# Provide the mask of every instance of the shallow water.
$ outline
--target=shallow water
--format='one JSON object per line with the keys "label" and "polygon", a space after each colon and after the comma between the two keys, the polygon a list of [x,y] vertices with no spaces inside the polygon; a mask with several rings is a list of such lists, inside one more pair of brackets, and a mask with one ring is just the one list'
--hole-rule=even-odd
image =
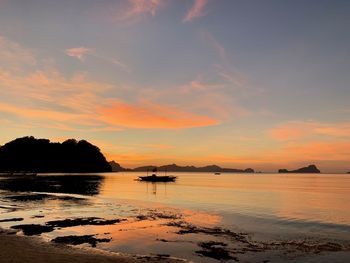
{"label": "shallow water", "polygon": [[[174,183],[147,183],[134,180],[143,173],[128,172],[68,177],[64,175],[41,175],[34,179],[20,179],[4,178],[0,179],[0,219],[23,218],[22,222],[0,222],[0,226],[5,228],[21,224],[44,224],[51,220],[81,217],[98,217],[106,219],[120,218],[126,220],[114,225],[89,225],[57,228],[52,232],[40,234],[49,241],[58,236],[95,234],[100,238],[111,238],[110,242],[97,244],[98,248],[129,253],[148,254],[165,254],[190,259],[197,262],[218,262],[214,259],[200,254],[200,242],[207,241],[224,242],[234,259],[244,262],[262,262],[267,259],[271,262],[294,262],[329,261],[340,262],[349,256],[350,232],[350,176],[337,174],[228,174],[214,175],[210,173],[176,173],[178,180]],[[316,243],[335,242],[342,245],[345,251],[316,251],[304,248],[299,251],[289,244],[271,246],[273,242],[291,241],[296,242],[307,242],[307,248],[313,248]],[[236,233],[242,233],[257,246],[268,248],[259,251],[249,248],[252,244],[245,243],[212,230],[218,227]],[[197,233],[177,234],[185,227],[179,226],[179,222],[196,227]],[[33,197],[33,193],[44,193],[48,194]],[[295,249],[292,253],[286,251]],[[28,192],[32,197],[28,199]]]}

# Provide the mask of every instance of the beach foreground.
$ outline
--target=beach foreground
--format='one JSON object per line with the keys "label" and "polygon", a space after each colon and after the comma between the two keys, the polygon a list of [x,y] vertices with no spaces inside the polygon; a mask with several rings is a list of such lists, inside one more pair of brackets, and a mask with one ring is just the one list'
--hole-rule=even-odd
{"label": "beach foreground", "polygon": [[70,247],[68,246],[56,245],[46,242],[39,238],[22,236],[19,236],[12,232],[0,229],[0,257],[2,263],[15,263],[19,262],[34,263],[60,263],[64,262],[87,263],[92,263],[96,262],[103,263],[123,263],[146,262],[159,262],[168,263],[189,262],[189,261],[173,258],[158,256],[147,256],[131,255],[109,252],[96,249],[83,249]]}

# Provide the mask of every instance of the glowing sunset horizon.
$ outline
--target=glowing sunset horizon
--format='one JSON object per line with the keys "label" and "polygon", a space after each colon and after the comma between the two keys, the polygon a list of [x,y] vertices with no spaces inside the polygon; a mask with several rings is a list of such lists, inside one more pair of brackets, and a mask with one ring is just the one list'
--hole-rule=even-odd
{"label": "glowing sunset horizon", "polygon": [[308,2],[282,1],[258,1],[253,5],[246,1],[183,0],[55,1],[0,1],[0,122],[1,126],[0,145],[19,137],[32,136],[61,142],[69,138],[84,139],[98,146],[109,161],[114,160],[125,167],[171,164],[201,166],[215,164],[223,167],[242,168],[252,167],[257,171],[275,171],[280,168],[296,168],[315,163],[323,172],[350,172],[350,80],[349,25],[348,12],[350,3],[343,1],[312,1]]}

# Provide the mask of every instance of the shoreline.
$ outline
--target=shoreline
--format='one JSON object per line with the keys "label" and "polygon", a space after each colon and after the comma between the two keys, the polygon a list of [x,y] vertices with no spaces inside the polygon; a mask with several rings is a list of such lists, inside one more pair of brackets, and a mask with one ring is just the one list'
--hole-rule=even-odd
{"label": "shoreline", "polygon": [[115,253],[93,248],[86,249],[73,247],[65,245],[60,245],[49,243],[38,237],[18,236],[15,231],[4,230],[0,228],[0,257],[2,263],[20,263],[24,262],[29,263],[60,263],[64,262],[87,263],[93,263],[97,262],[102,263],[122,263],[155,262],[170,263],[191,262],[184,259],[179,259],[171,257],[167,257],[154,255],[132,255],[120,253]]}

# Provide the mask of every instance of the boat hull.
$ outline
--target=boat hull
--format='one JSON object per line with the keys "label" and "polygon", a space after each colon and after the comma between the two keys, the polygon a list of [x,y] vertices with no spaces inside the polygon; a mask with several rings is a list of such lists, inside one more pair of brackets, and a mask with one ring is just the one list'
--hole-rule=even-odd
{"label": "boat hull", "polygon": [[177,177],[175,176],[140,176],[139,179],[140,181],[153,182],[173,182],[175,181]]}
{"label": "boat hull", "polygon": [[24,178],[22,177],[27,178],[36,177],[37,175],[37,173],[0,173],[0,177],[19,177]]}

